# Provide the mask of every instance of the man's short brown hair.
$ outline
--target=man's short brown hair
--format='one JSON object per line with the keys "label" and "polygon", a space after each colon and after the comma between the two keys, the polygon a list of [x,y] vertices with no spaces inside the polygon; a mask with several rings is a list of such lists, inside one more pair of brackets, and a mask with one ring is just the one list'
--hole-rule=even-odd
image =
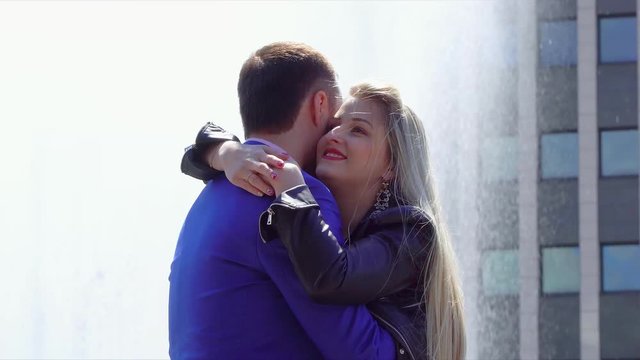
{"label": "man's short brown hair", "polygon": [[305,44],[289,42],[278,42],[265,46],[257,51],[244,63],[239,76],[238,91],[240,109],[245,135],[257,132],[276,134],[291,129],[305,97],[318,80],[327,80],[327,88],[336,86],[336,77],[332,66],[329,62],[320,52]]}

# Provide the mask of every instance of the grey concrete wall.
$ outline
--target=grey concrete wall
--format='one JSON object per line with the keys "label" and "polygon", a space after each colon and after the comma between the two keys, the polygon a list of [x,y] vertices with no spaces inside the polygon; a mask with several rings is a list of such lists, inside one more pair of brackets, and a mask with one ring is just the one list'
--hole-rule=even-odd
{"label": "grey concrete wall", "polygon": [[546,296],[540,299],[540,359],[577,359],[581,357],[580,350],[579,311],[579,298],[577,295]]}
{"label": "grey concrete wall", "polygon": [[575,18],[576,14],[576,0],[538,0],[538,7],[537,11],[539,19],[544,20],[562,19],[571,18]]}
{"label": "grey concrete wall", "polygon": [[631,13],[635,13],[636,9],[636,0],[597,0],[597,11],[598,15],[618,15]]}
{"label": "grey concrete wall", "polygon": [[488,99],[489,103],[485,104],[486,118],[493,120],[480,123],[480,132],[485,136],[515,135],[518,131],[518,123],[517,119],[518,109],[517,80],[518,78],[517,69],[510,69],[506,68],[501,71],[496,71],[492,72],[493,76],[483,78],[484,86],[489,89],[497,89],[496,94]]}
{"label": "grey concrete wall", "polygon": [[638,101],[637,96],[638,92],[637,69],[637,64],[604,64],[598,66],[598,124],[600,128],[615,128],[637,126],[638,122]]}
{"label": "grey concrete wall", "polygon": [[479,355],[479,359],[515,359],[519,357],[519,300],[517,295],[512,296],[499,296],[483,297],[480,301],[481,305],[480,307],[487,310],[483,315],[480,322]]}
{"label": "grey concrete wall", "polygon": [[487,207],[480,215],[479,230],[479,240],[481,249],[514,249],[518,248],[518,239],[519,235],[518,230],[518,184],[514,182],[485,185],[480,196],[480,203],[485,204],[493,204]]}
{"label": "grey concrete wall", "polygon": [[580,338],[579,342],[580,350],[579,357],[583,359],[598,359],[600,351],[599,297],[600,279],[600,250],[598,238],[598,178],[599,174],[598,161],[599,156],[598,125],[598,103],[597,99],[598,79],[596,75],[597,69],[597,13],[595,0],[579,0],[577,14],[578,46],[578,102],[579,170],[578,184],[579,202],[579,218],[580,282],[579,307],[580,314],[579,329]]}
{"label": "grey concrete wall", "polygon": [[579,240],[578,195],[578,180],[562,180],[560,181],[544,181],[539,184],[538,199],[538,224],[539,240],[541,245],[553,245],[578,244]]}
{"label": "grey concrete wall", "polygon": [[537,228],[537,193],[538,171],[538,141],[536,99],[538,42],[537,37],[537,1],[517,1],[517,32],[518,76],[517,92],[518,96],[518,123],[519,149],[518,174],[519,238],[520,242],[519,251],[520,284],[519,305],[519,335],[520,341],[519,358],[524,360],[539,359],[539,344],[538,311],[540,288],[539,251]]}
{"label": "grey concrete wall", "polygon": [[609,243],[636,241],[640,238],[638,220],[639,216],[638,192],[639,186],[637,177],[622,177],[618,178],[601,178],[598,185],[599,229],[600,243]]}
{"label": "grey concrete wall", "polygon": [[577,119],[578,115],[577,108],[577,71],[575,67],[553,67],[555,68],[541,69],[538,72],[538,85],[537,98],[539,131],[543,133],[577,129]]}
{"label": "grey concrete wall", "polygon": [[601,348],[601,357],[604,359],[638,359],[640,356],[640,293],[619,293],[617,294],[604,294],[600,296],[600,302]]}

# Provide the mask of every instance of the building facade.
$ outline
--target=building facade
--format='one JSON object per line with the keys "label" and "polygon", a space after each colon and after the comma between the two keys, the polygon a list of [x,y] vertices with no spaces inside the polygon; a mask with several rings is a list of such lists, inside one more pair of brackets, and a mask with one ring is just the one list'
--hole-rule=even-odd
{"label": "building facade", "polygon": [[638,5],[635,0],[539,0],[512,2],[505,13],[512,28],[515,64],[491,74],[502,78],[499,98],[507,105],[485,108],[485,115],[501,119],[498,125],[480,125],[480,188],[477,207],[480,211],[477,233],[480,259],[478,307],[477,359],[640,359],[640,280],[639,187],[638,176],[640,159],[638,124]]}

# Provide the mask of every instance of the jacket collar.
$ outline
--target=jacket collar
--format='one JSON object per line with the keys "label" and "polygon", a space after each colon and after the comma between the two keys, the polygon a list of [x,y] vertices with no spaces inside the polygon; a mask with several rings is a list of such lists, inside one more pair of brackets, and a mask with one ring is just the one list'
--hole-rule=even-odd
{"label": "jacket collar", "polygon": [[266,145],[280,152],[285,153],[287,152],[281,147],[269,141],[263,139],[261,138],[253,137],[245,140],[245,144],[250,142],[255,143],[260,143],[264,145]]}

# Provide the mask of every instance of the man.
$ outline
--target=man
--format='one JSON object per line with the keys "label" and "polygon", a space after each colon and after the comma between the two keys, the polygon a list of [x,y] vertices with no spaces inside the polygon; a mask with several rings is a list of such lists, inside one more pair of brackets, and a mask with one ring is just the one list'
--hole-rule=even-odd
{"label": "man", "polygon": [[[170,356],[176,359],[207,358],[236,359],[314,359],[318,358],[345,359],[395,358],[395,346],[390,335],[377,324],[364,306],[321,305],[313,302],[305,292],[297,278],[284,246],[278,241],[263,243],[259,235],[258,218],[271,202],[271,198],[254,196],[235,186],[222,176],[217,176],[207,184],[189,212],[182,229],[171,268],[169,308]],[[261,48],[244,63],[239,79],[238,88],[241,115],[248,143],[265,144],[289,154],[304,168],[313,167],[316,143],[328,128],[339,103],[334,71],[329,63],[320,53],[306,45],[291,43],[275,43]],[[326,187],[306,173],[305,179],[321,208],[326,222],[335,233],[340,233],[340,220],[335,201]],[[186,152],[184,165],[195,165],[188,160],[193,156],[201,156],[204,148],[201,144]]]}

